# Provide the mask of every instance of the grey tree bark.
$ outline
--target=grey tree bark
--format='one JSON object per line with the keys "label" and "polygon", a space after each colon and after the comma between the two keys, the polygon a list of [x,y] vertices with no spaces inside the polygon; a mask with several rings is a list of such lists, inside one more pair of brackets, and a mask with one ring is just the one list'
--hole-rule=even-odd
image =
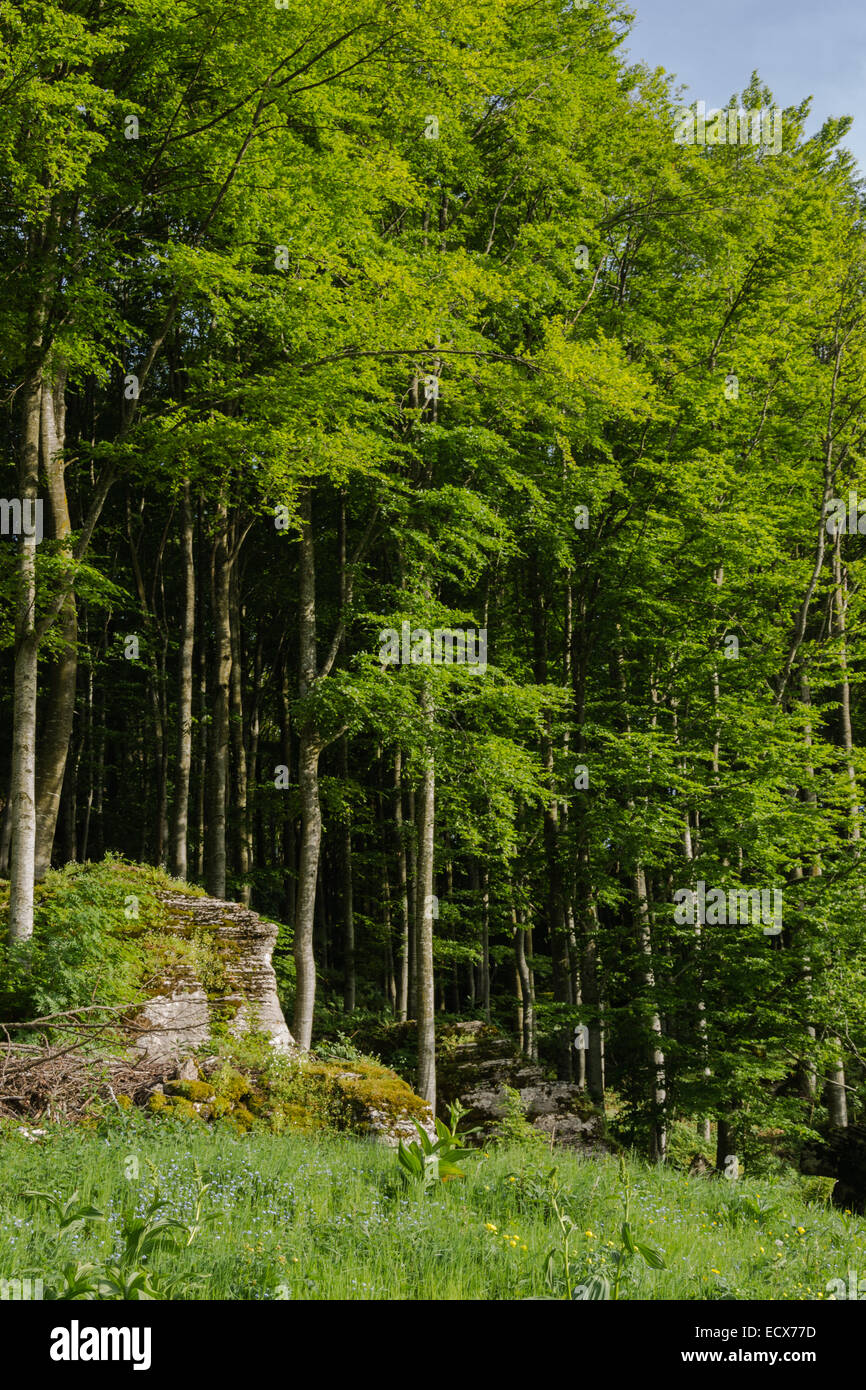
{"label": "grey tree bark", "polygon": [[190,777],[192,754],[193,667],[195,635],[196,584],[193,523],[189,481],[185,480],[183,485],[181,541],[184,581],[183,616],[179,655],[177,735],[175,769],[175,789],[171,835],[173,872],[178,879],[186,880],[188,876],[188,842]]}

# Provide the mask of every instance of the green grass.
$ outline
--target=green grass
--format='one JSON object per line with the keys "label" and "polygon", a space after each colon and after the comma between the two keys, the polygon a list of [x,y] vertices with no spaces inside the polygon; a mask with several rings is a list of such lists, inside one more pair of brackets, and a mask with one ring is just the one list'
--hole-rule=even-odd
{"label": "green grass", "polygon": [[[539,1163],[521,1148],[492,1149],[467,1162],[468,1177],[419,1196],[400,1183],[394,1151],[344,1135],[246,1134],[143,1119],[133,1113],[96,1132],[57,1128],[35,1143],[4,1128],[0,1153],[0,1277],[49,1277],[71,1259],[109,1259],[118,1244],[122,1212],[130,1203],[143,1212],[157,1176],[173,1216],[190,1218],[195,1204],[196,1161],[210,1189],[207,1206],[218,1215],[187,1249],[155,1255],[155,1271],[204,1275],[199,1297],[222,1299],[515,1299],[548,1295],[543,1269],[558,1229],[543,1175],[556,1162],[560,1204],[565,1199],[578,1229],[571,1242],[575,1282],[609,1266],[622,1218],[617,1160],[586,1160],[560,1153]],[[805,1203],[795,1179],[695,1180],[674,1171],[653,1169],[636,1160],[628,1163],[633,1186],[631,1218],[634,1235],[661,1248],[668,1268],[654,1271],[633,1260],[620,1293],[626,1299],[760,1298],[786,1301],[826,1298],[826,1282],[855,1269],[866,1278],[866,1220]],[[110,1223],[59,1237],[49,1213],[19,1196],[29,1186],[67,1197],[75,1190],[110,1215]]]}

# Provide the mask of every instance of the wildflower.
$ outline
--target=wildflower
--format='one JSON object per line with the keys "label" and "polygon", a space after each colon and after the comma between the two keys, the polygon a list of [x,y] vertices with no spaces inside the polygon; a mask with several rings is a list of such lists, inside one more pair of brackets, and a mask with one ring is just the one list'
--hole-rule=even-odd
{"label": "wildflower", "polygon": [[586,1237],[590,1239],[594,1239],[595,1238],[593,1233],[590,1229],[585,1232]]}
{"label": "wildflower", "polygon": [[711,1272],[715,1274],[720,1275],[720,1271],[718,1269],[711,1267]]}
{"label": "wildflower", "polygon": [[799,1226],[798,1225],[797,1230],[800,1235],[805,1234],[805,1230],[803,1227]]}
{"label": "wildflower", "polygon": [[487,1230],[495,1233],[497,1231],[497,1227],[492,1223],[488,1222],[484,1224]]}

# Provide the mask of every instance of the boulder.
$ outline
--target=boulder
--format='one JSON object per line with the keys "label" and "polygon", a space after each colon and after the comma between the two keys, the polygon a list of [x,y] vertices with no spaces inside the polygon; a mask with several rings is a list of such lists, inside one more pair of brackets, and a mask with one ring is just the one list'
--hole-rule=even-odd
{"label": "boulder", "polygon": [[166,1061],[180,1058],[211,1039],[216,1021],[223,1022],[236,1036],[252,1029],[267,1034],[276,1050],[290,1051],[295,1045],[281,1010],[271,961],[278,929],[243,904],[164,891],[157,895],[166,912],[166,931],[199,943],[208,961],[208,981],[201,980],[187,964],[167,975],[158,983],[154,993],[132,1022],[136,1048],[147,1059]]}
{"label": "boulder", "polygon": [[507,1112],[507,1089],[518,1092],[523,1115],[535,1129],[549,1137],[555,1145],[591,1152],[606,1151],[603,1118],[578,1086],[548,1079],[541,1068],[527,1063],[508,1038],[492,1025],[476,1020],[447,1025],[439,1041],[438,1098],[440,1114],[446,1115],[451,1102],[459,1099],[467,1110],[466,1126],[481,1126],[481,1140],[495,1136]]}

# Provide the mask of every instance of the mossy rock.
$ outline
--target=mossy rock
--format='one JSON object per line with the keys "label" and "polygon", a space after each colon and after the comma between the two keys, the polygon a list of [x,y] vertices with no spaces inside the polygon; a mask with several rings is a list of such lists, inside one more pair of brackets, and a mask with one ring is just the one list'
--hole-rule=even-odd
{"label": "mossy rock", "polygon": [[191,1081],[183,1080],[176,1080],[165,1083],[166,1092],[172,1096],[195,1102],[200,1102],[212,1099],[216,1094],[213,1086],[206,1082],[198,1080]]}
{"label": "mossy rock", "polygon": [[201,1114],[205,1119],[220,1119],[230,1114],[233,1108],[232,1102],[221,1096],[214,1095],[213,1099],[203,1107]]}
{"label": "mossy rock", "polygon": [[169,1098],[161,1092],[155,1092],[149,1096],[146,1106],[147,1109],[154,1113],[160,1113],[165,1111],[169,1106]]}
{"label": "mossy rock", "polygon": [[169,1109],[168,1113],[174,1118],[186,1121],[192,1120],[200,1121],[202,1117],[192,1102],[181,1097],[171,1097],[168,1102]]}
{"label": "mossy rock", "polygon": [[[386,1122],[415,1117],[422,1118],[427,1114],[427,1106],[400,1077],[383,1065],[363,1060],[349,1063],[337,1061],[313,1061],[304,1066],[303,1075],[311,1081],[326,1112],[338,1127],[366,1133]],[[371,1112],[377,1112],[374,1124]]]}
{"label": "mossy rock", "polygon": [[274,1110],[275,1102],[271,1096],[257,1088],[247,1094],[245,1101],[246,1107],[257,1117],[267,1116]]}
{"label": "mossy rock", "polygon": [[133,1104],[132,1098],[128,1095],[124,1093],[118,1093],[116,1096],[116,1100],[121,1109],[128,1110],[132,1108]]}
{"label": "mossy rock", "polygon": [[308,1132],[324,1128],[322,1120],[303,1104],[290,1103],[279,1107],[278,1115],[283,1125],[297,1131]]}
{"label": "mossy rock", "polygon": [[832,1203],[833,1191],[837,1181],[836,1177],[820,1176],[800,1176],[800,1188],[804,1199],[808,1205],[820,1205],[829,1209]]}
{"label": "mossy rock", "polygon": [[238,1102],[251,1095],[253,1090],[253,1083],[241,1073],[231,1066],[225,1065],[213,1080],[213,1088],[216,1094],[232,1102]]}
{"label": "mossy rock", "polygon": [[248,1108],[242,1104],[238,1104],[233,1107],[230,1116],[231,1121],[238,1130],[242,1133],[249,1131],[255,1123],[255,1118]]}

